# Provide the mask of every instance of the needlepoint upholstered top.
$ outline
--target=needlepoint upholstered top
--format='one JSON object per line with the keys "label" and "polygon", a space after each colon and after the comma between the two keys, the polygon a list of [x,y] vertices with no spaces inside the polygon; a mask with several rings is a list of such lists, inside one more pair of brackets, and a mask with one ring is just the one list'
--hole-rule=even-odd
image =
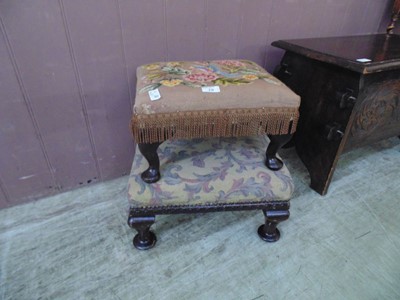
{"label": "needlepoint upholstered top", "polygon": [[[131,124],[136,143],[151,143],[162,142],[168,139],[241,136],[268,134],[289,134],[295,131],[297,121],[300,98],[281,82],[255,63],[247,60],[218,60],[214,61],[184,62],[166,62],[156,63],[140,66],[137,70],[137,87],[134,111]],[[158,90],[160,98],[153,102],[149,96],[149,91]],[[216,87],[207,90],[203,87]]]}

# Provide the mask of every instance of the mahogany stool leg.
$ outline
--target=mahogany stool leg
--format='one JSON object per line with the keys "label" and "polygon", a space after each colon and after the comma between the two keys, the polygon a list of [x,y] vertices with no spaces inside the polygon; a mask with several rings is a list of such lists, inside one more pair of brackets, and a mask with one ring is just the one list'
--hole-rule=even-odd
{"label": "mahogany stool leg", "polygon": [[284,135],[271,135],[267,136],[270,138],[270,143],[266,151],[266,161],[265,163],[267,167],[271,170],[275,171],[279,170],[283,167],[283,163],[280,159],[276,157],[277,152],[288,142],[289,142],[293,135],[294,134],[286,134]]}
{"label": "mahogany stool leg", "polygon": [[146,159],[148,161],[149,165],[148,169],[144,171],[141,175],[142,180],[147,183],[152,183],[157,182],[160,178],[160,170],[159,172],[160,165],[159,156],[158,158],[157,150],[159,146],[162,143],[139,143],[138,146],[141,153]]}
{"label": "mahogany stool leg", "polygon": [[279,223],[288,219],[290,215],[289,210],[273,210],[263,209],[263,213],[265,217],[265,224],[261,225],[258,229],[258,234],[262,240],[263,240],[267,242],[274,242],[280,239],[280,233],[277,227]]}
{"label": "mahogany stool leg", "polygon": [[150,229],[151,225],[155,223],[155,216],[136,216],[130,215],[128,219],[128,225],[132,228],[136,229],[138,233],[134,236],[133,243],[134,247],[140,250],[147,250],[155,246],[157,240],[155,235]]}

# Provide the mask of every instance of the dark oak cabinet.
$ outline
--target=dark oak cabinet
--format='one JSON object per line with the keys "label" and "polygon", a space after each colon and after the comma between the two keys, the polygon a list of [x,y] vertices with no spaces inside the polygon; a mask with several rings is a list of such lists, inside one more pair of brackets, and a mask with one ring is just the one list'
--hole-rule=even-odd
{"label": "dark oak cabinet", "polygon": [[294,140],[297,153],[309,171],[311,179],[311,187],[322,195],[326,194],[334,172],[338,159],[343,152],[387,138],[400,135],[400,35],[375,34],[371,35],[275,41],[272,45],[286,50],[284,57],[274,74],[302,98],[300,109],[300,118]]}

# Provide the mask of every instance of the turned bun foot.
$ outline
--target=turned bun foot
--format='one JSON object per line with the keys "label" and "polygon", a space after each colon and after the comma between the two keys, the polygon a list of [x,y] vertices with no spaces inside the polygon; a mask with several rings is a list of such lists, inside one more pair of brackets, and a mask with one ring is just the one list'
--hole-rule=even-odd
{"label": "turned bun foot", "polygon": [[279,159],[276,157],[268,158],[268,156],[265,163],[267,167],[271,170],[275,171],[280,170],[283,166],[283,162]]}
{"label": "turned bun foot", "polygon": [[265,225],[261,225],[258,229],[258,234],[261,239],[267,242],[275,242],[279,240],[280,236],[280,231],[276,228],[271,232],[267,232],[265,229]]}
{"label": "turned bun foot", "polygon": [[141,177],[144,182],[149,183],[153,183],[157,182],[160,178],[161,177],[160,174],[159,170],[154,168],[149,168],[141,174]]}
{"label": "turned bun foot", "polygon": [[135,216],[131,209],[130,215],[128,219],[128,225],[132,228],[136,229],[137,233],[133,239],[133,243],[134,247],[140,250],[147,250],[155,246],[157,240],[155,235],[150,229],[151,225],[155,223],[155,215]]}
{"label": "turned bun foot", "polygon": [[277,242],[280,238],[280,231],[276,228],[279,223],[288,219],[290,215],[289,210],[289,205],[288,205],[281,210],[271,210],[263,209],[263,213],[265,217],[265,223],[258,228],[258,234],[263,241],[270,242]]}
{"label": "turned bun foot", "polygon": [[140,234],[136,234],[133,240],[133,244],[136,249],[141,250],[147,250],[153,248],[155,245],[157,240],[155,234],[151,231],[150,231],[146,234],[146,238],[141,238]]}

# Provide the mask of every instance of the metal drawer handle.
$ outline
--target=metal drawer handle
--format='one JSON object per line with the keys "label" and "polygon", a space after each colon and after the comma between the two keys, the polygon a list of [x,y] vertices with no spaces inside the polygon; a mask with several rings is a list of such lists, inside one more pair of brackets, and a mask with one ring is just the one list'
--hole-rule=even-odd
{"label": "metal drawer handle", "polygon": [[329,141],[337,141],[341,139],[344,135],[344,133],[341,129],[341,125],[335,122],[334,123],[326,125],[325,127],[326,139]]}
{"label": "metal drawer handle", "polygon": [[354,95],[354,91],[352,89],[348,89],[348,87],[345,92],[341,93],[337,93],[337,96],[339,104],[339,108],[342,109],[350,108],[354,107],[355,104],[357,99]]}
{"label": "metal drawer handle", "polygon": [[282,63],[281,68],[281,70],[285,76],[290,77],[292,76],[292,72],[289,71],[288,68],[289,70],[289,65],[286,63]]}

